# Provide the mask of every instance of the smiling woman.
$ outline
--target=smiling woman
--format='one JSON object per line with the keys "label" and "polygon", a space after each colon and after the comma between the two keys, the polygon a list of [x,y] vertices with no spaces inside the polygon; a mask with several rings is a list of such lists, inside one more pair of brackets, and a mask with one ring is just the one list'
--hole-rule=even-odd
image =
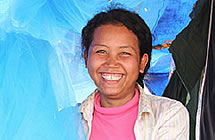
{"label": "smiling woman", "polygon": [[88,22],[87,26],[82,29],[82,44],[86,67],[90,76],[97,87],[96,91],[87,98],[81,105],[80,109],[87,139],[96,140],[114,140],[118,139],[141,140],[157,140],[170,138],[173,139],[188,139],[189,135],[189,121],[188,112],[182,104],[176,101],[167,98],[150,95],[146,95],[143,90],[143,78],[149,67],[151,57],[152,43],[151,34],[148,27],[140,16],[135,13],[120,8],[118,9],[112,9],[106,12],[101,12]]}
{"label": "smiling woman", "polygon": [[106,107],[111,107],[123,105],[133,98],[135,85],[138,75],[140,71],[143,73],[148,60],[148,56],[149,55],[145,54],[141,61],[140,59],[140,51],[138,45],[138,40],[135,34],[128,30],[125,26],[121,25],[113,25],[109,24],[107,25],[103,25],[95,29],[93,38],[94,38],[91,44],[89,49],[88,56],[85,57],[86,63],[87,68],[90,75],[93,80],[101,93],[101,106]]}

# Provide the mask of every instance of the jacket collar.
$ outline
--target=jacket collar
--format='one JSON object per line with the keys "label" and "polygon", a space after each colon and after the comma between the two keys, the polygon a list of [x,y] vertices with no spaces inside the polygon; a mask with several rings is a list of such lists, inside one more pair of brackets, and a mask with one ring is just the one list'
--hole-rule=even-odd
{"label": "jacket collar", "polygon": [[151,95],[149,95],[145,94],[143,88],[138,84],[136,84],[136,87],[140,93],[139,105],[138,118],[139,119],[143,119],[144,112],[145,113],[153,114],[152,111],[153,113],[151,105]]}
{"label": "jacket collar", "polygon": [[94,108],[94,98],[97,93],[98,93],[98,89],[96,89],[92,94],[88,96],[88,98],[84,101],[83,102],[80,106],[80,111],[84,120],[91,121],[93,116]]}

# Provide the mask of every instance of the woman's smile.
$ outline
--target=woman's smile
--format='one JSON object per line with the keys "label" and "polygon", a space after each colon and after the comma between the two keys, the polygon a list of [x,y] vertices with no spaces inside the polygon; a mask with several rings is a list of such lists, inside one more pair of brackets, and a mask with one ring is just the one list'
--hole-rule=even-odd
{"label": "woman's smile", "polygon": [[120,80],[123,76],[123,74],[113,73],[101,73],[101,75],[104,80],[111,81],[116,81]]}

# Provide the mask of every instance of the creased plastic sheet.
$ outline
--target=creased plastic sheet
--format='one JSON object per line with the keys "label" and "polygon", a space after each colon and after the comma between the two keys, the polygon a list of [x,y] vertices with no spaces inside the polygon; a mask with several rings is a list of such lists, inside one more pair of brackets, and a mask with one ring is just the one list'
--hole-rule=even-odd
{"label": "creased plastic sheet", "polygon": [[[62,90],[61,87],[67,88],[67,84],[64,76],[66,76],[62,68],[60,72],[60,67],[55,66],[58,58],[54,50],[47,41],[36,39],[29,35],[20,33],[7,33],[1,32],[0,45],[0,119],[0,140],[50,140],[48,139],[56,140],[69,140],[74,139],[81,140],[85,139],[81,122],[81,117],[78,108],[76,104],[74,95],[72,93],[68,103],[69,104],[62,109],[60,109],[56,98],[57,92],[60,92],[68,98],[66,95],[69,90]],[[52,76],[52,71],[57,71],[57,78]]]}

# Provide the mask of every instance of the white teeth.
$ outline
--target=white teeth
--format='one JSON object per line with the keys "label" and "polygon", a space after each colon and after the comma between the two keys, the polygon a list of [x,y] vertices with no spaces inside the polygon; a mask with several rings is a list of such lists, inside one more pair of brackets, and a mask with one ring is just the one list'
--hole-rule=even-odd
{"label": "white teeth", "polygon": [[117,80],[121,79],[122,76],[118,76],[110,75],[102,75],[103,78],[107,80]]}

